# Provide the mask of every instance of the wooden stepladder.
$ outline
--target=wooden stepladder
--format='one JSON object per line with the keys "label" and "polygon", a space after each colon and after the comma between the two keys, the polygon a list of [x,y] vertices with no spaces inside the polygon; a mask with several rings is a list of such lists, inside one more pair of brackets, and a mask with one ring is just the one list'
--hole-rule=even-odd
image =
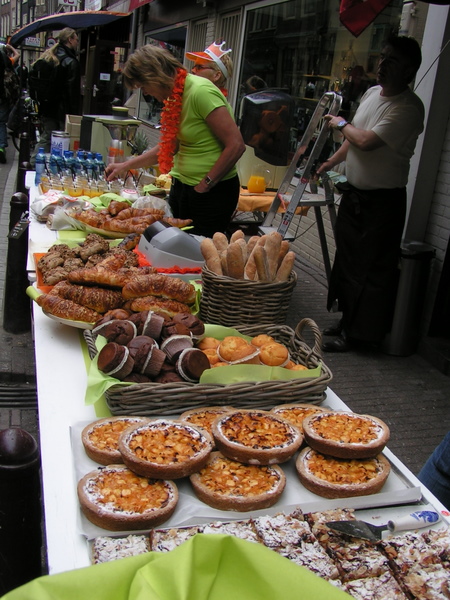
{"label": "wooden stepladder", "polygon": [[[327,122],[323,121],[320,131],[316,133],[321,119],[326,114],[337,115],[341,107],[342,97],[334,92],[326,92],[320,100],[314,112],[289,166],[263,222],[259,228],[260,234],[266,234],[277,230],[283,237],[287,237],[289,228],[298,208],[303,206],[314,207],[316,220],[328,281],[331,272],[331,268],[322,215],[320,207],[327,206],[330,214],[331,223],[334,231],[336,216],[333,188],[331,181],[326,173],[321,174],[325,197],[317,195],[317,199],[312,198],[302,199],[305,190],[310,181],[316,163],[331,131],[328,126]],[[277,229],[272,226],[274,220],[280,206],[286,207],[280,224]],[[311,141],[316,134],[316,139],[309,156],[305,157]],[[299,172],[298,181],[295,175]]]}

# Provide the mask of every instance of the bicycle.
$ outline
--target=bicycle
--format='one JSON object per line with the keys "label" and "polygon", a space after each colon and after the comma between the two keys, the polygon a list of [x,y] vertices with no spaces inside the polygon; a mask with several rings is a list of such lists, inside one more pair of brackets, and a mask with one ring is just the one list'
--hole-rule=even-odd
{"label": "bicycle", "polygon": [[21,97],[11,111],[7,124],[15,149],[20,152],[20,136],[24,129],[29,134],[30,148],[33,148],[40,139],[42,128],[39,112],[38,103],[31,98],[27,90],[23,90]]}

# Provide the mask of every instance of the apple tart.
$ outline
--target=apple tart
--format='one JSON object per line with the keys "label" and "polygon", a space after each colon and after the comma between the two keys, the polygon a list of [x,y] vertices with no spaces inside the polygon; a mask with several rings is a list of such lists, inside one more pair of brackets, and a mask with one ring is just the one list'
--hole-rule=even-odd
{"label": "apple tart", "polygon": [[284,419],[268,411],[249,409],[243,409],[231,412],[214,421],[212,427],[213,436],[217,447],[224,456],[247,464],[262,465],[271,465],[285,462],[290,459],[303,443],[303,436],[298,429]]}
{"label": "apple tart", "polygon": [[369,458],[377,456],[384,448],[390,436],[389,428],[385,423],[376,417],[348,412],[331,411],[326,413],[311,415],[303,421],[303,430],[306,443],[317,452],[340,458]]}
{"label": "apple tart", "polygon": [[135,424],[148,422],[149,418],[139,417],[116,416],[100,419],[86,426],[81,433],[81,439],[87,455],[96,462],[102,465],[116,464],[124,462],[118,448],[118,440],[121,433],[128,427]]}
{"label": "apple tart", "polygon": [[159,525],[168,520],[175,510],[178,500],[178,491],[176,486],[172,481],[154,480],[139,476],[131,471],[125,465],[109,465],[98,469],[87,474],[79,481],[77,491],[80,504],[83,513],[90,522],[102,528],[113,531],[139,530]]}
{"label": "apple tart", "polygon": [[286,478],[282,470],[278,465],[262,466],[244,464],[225,457],[219,452],[213,452],[207,464],[198,472],[191,475],[190,480],[195,493],[200,500],[212,507],[221,510],[234,510],[243,512],[271,507],[278,501],[286,485]]}
{"label": "apple tart", "polygon": [[207,462],[213,446],[213,441],[208,432],[192,425],[178,421],[166,419],[156,419],[147,423],[129,427],[119,438],[119,449],[124,463],[133,471],[143,476],[151,477],[159,479],[177,479],[188,476],[202,468]]}
{"label": "apple tart", "polygon": [[296,469],[300,480],[306,489],[322,497],[333,499],[375,494],[381,490],[390,473],[390,465],[387,459],[381,454],[373,458],[365,459],[341,459],[321,454],[309,447],[307,447],[299,453],[296,462]]}
{"label": "apple tart", "polygon": [[278,405],[271,409],[271,412],[287,420],[292,424],[300,429],[300,431],[303,431],[303,422],[309,415],[316,414],[323,412],[329,412],[331,409],[312,404],[302,403],[296,404],[295,402],[290,404]]}

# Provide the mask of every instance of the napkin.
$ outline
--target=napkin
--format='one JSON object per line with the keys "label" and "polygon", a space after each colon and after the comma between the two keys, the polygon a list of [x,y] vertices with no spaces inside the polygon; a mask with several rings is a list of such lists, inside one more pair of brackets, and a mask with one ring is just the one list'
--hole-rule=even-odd
{"label": "napkin", "polygon": [[78,600],[82,598],[94,598],[98,600],[229,600],[234,598],[240,600],[348,600],[349,595],[306,569],[295,564],[266,547],[233,537],[219,534],[213,535],[198,534],[171,552],[165,553],[154,552],[59,574],[41,577],[5,595],[3,600]]}

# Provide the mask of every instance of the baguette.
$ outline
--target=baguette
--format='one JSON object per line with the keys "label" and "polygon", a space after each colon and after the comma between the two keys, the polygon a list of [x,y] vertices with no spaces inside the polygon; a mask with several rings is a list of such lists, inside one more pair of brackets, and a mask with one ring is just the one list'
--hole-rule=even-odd
{"label": "baguette", "polygon": [[221,264],[222,273],[224,276],[228,276],[227,263],[227,252],[226,250],[224,251],[219,253],[219,256]]}
{"label": "baguette", "polygon": [[264,235],[260,237],[254,236],[256,239],[253,244],[253,248],[247,260],[246,265],[244,271],[244,275],[246,279],[251,280],[257,280],[258,276],[255,262],[255,258],[254,253],[257,247],[264,246],[268,235]]}
{"label": "baguette", "polygon": [[268,237],[264,246],[266,251],[268,264],[269,274],[269,278],[271,281],[275,278],[278,268],[278,259],[280,251],[281,243],[283,239],[281,234],[277,232],[272,232]]}
{"label": "baguette", "polygon": [[289,251],[284,257],[280,266],[276,274],[275,281],[279,282],[282,281],[287,281],[294,266],[295,257],[295,253],[293,251]]}
{"label": "baguette", "polygon": [[264,246],[260,245],[257,245],[254,250],[254,257],[258,279],[262,282],[266,282],[270,281],[269,265],[268,263],[267,254]]}
{"label": "baguette", "polygon": [[212,239],[206,238],[202,240],[200,245],[200,249],[205,260],[207,268],[217,275],[223,275],[222,270],[220,258],[218,251]]}
{"label": "baguette", "polygon": [[234,232],[233,233],[230,238],[230,243],[232,243],[240,239],[245,239],[245,235],[243,231],[239,229]]}
{"label": "baguette", "polygon": [[219,253],[226,251],[228,246],[228,239],[226,235],[224,233],[220,232],[215,232],[212,238],[212,240]]}
{"label": "baguette", "polygon": [[250,238],[247,244],[247,248],[248,256],[250,256],[250,255],[259,239],[260,239],[260,237],[255,235],[255,236],[250,237]]}
{"label": "baguette", "polygon": [[280,247],[280,249],[278,259],[278,267],[280,266],[283,259],[289,250],[290,246],[289,242],[286,240],[282,240]]}
{"label": "baguette", "polygon": [[241,248],[244,264],[244,266],[246,262],[248,257],[247,243],[246,243],[245,239],[241,238],[240,238],[235,242]]}
{"label": "baguette", "polygon": [[241,246],[239,243],[235,242],[229,245],[227,249],[226,255],[227,263],[227,275],[236,279],[244,279],[244,269],[245,263]]}

